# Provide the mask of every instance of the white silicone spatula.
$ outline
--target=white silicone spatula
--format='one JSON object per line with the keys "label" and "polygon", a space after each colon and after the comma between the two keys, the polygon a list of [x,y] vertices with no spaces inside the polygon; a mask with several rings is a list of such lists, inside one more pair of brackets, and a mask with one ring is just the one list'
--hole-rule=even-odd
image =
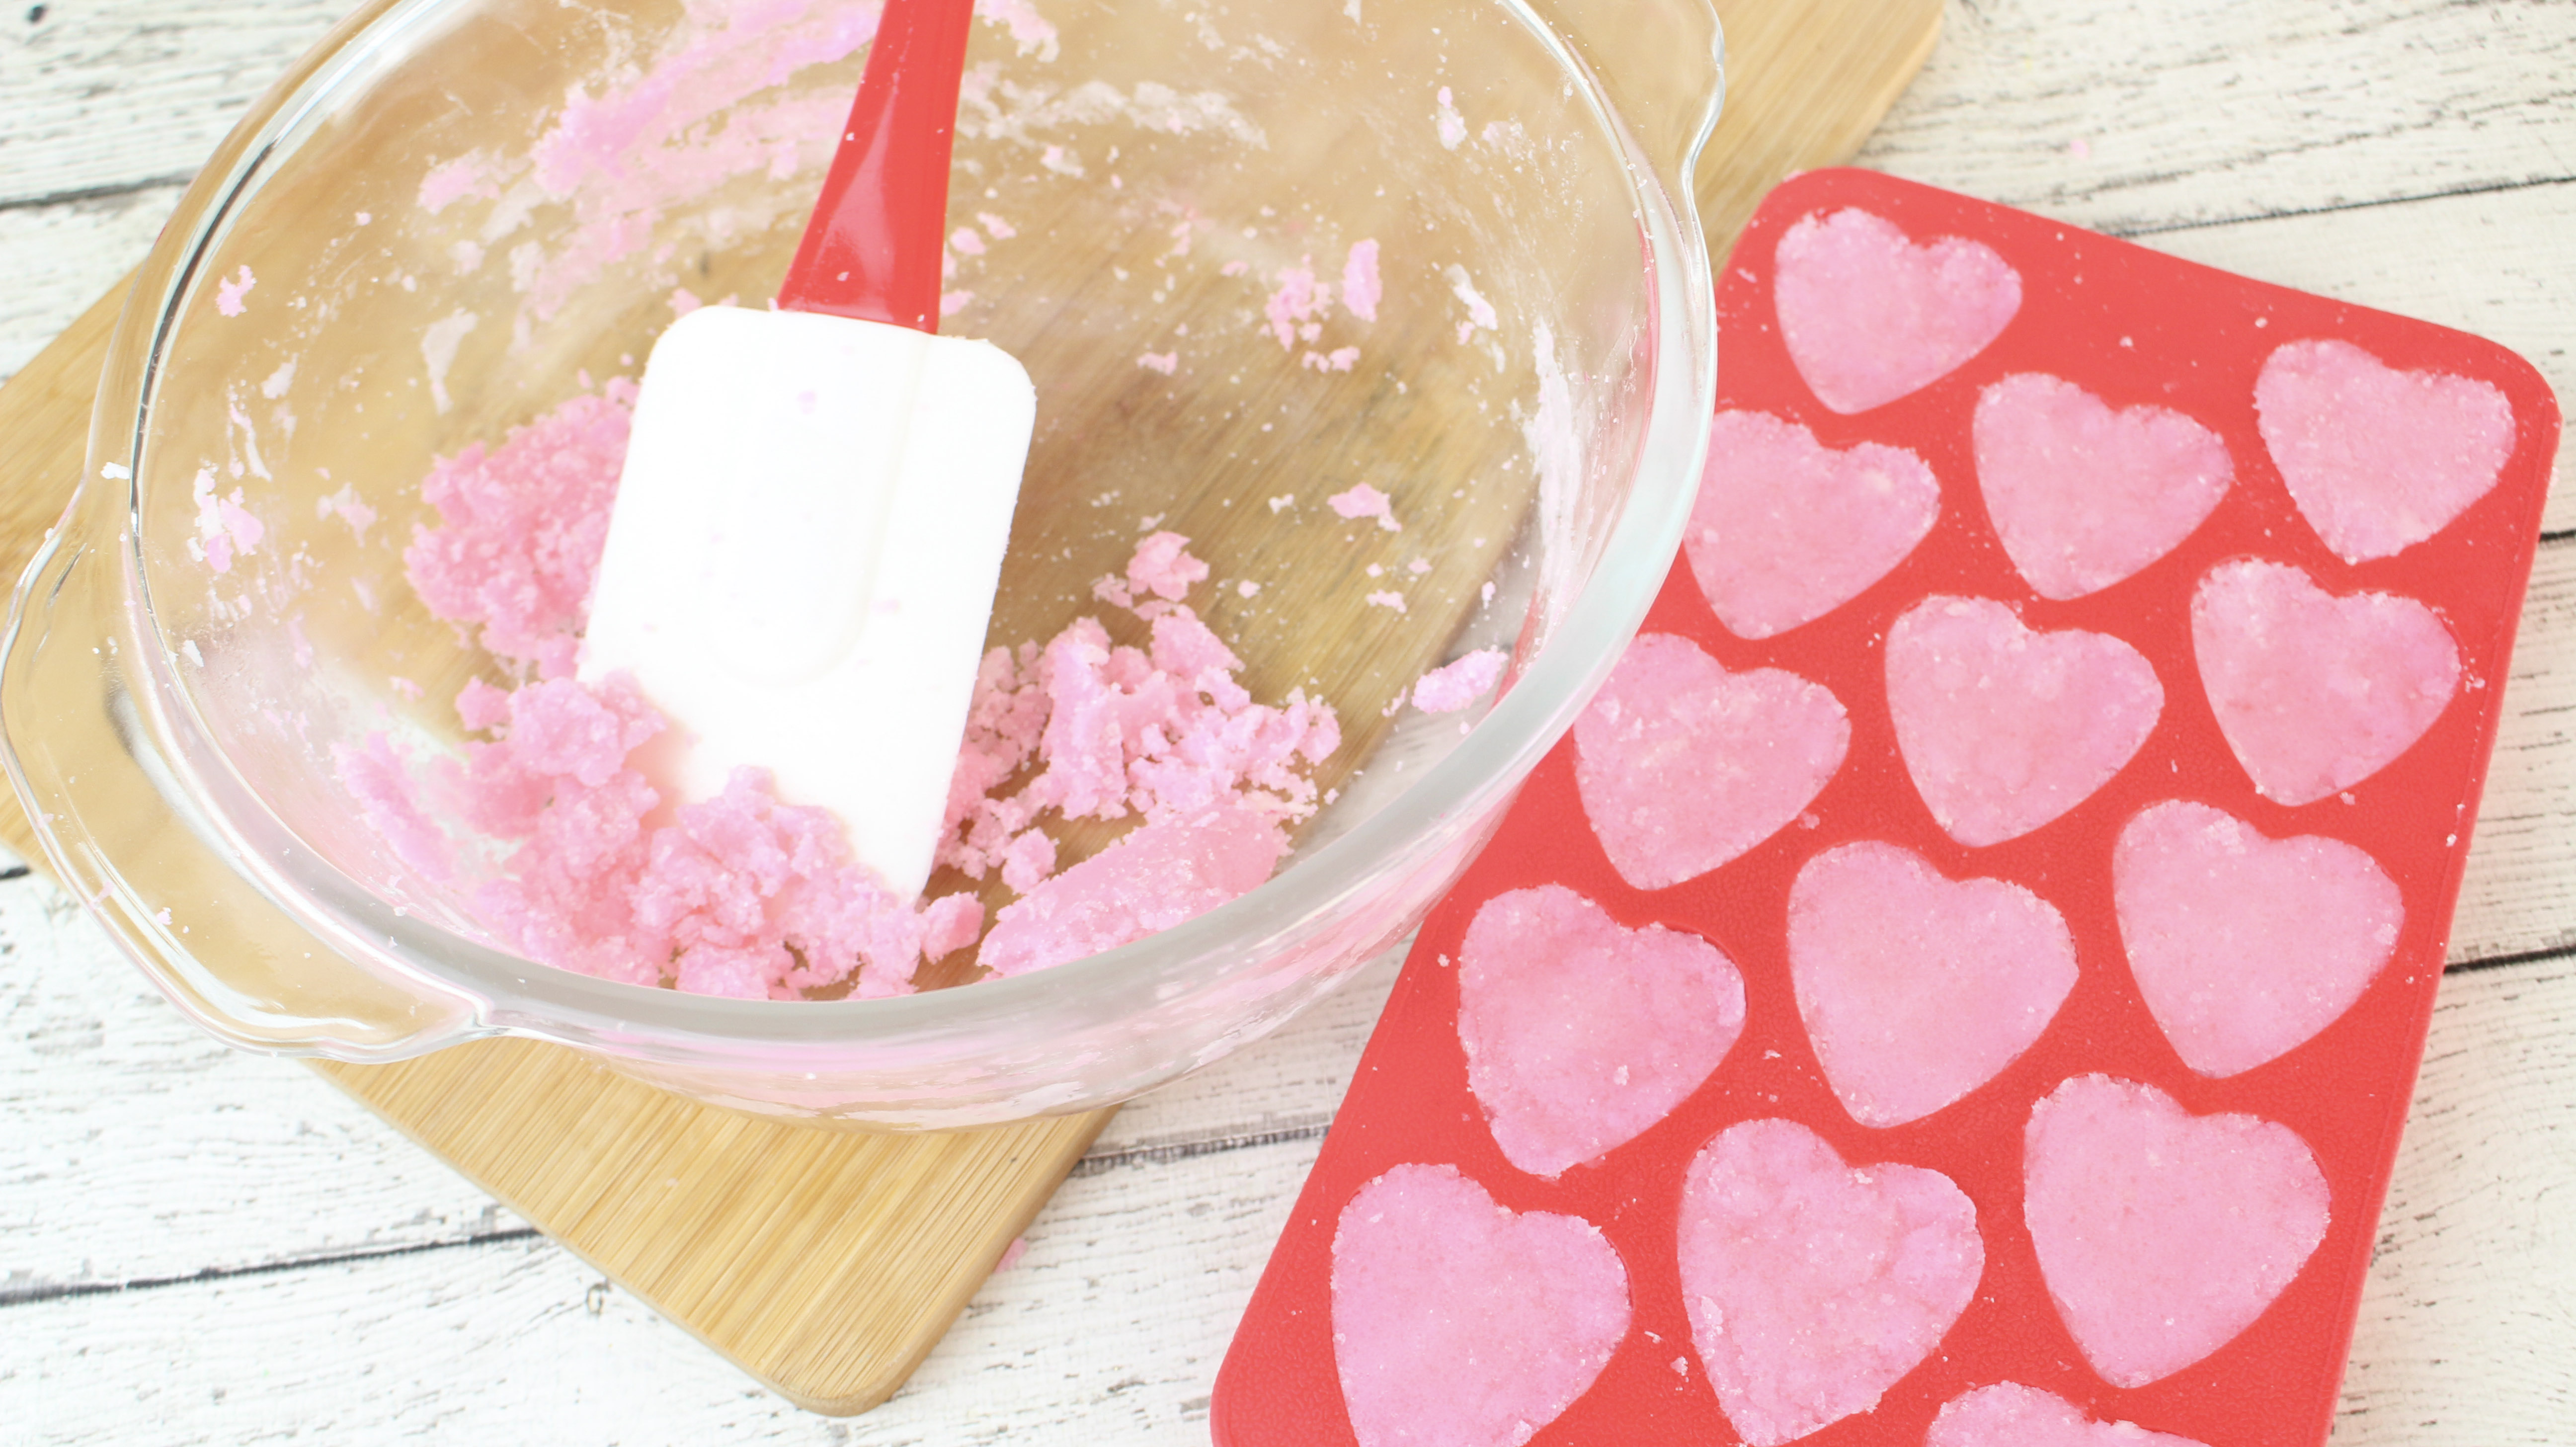
{"label": "white silicone spatula", "polygon": [[1016,360],[987,343],[936,336],[949,159],[972,0],[888,0],[849,122],[774,311],[708,307],[679,319],[649,356],[591,607],[579,673],[593,682],[624,670],[688,738],[667,786],[692,799],[719,793],[737,767],[766,767],[782,800],[834,810],[859,857],[897,891],[917,894],[929,873],[1034,423],[1034,387]]}

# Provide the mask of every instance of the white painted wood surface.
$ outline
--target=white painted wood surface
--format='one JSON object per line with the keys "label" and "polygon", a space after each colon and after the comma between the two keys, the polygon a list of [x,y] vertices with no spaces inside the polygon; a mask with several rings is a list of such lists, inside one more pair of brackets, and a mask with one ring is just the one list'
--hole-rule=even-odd
{"label": "white painted wood surface", "polygon": [[[1213,1372],[1392,976],[1386,964],[1277,1038],[1126,1111],[929,1363],[896,1400],[864,1418],[833,1422],[792,1409],[595,1276],[298,1065],[229,1053],[189,1030],[54,890],[22,878],[0,884],[0,1442],[87,1443],[1200,1443]],[[1954,0],[1942,49],[1863,159],[2256,276],[2480,331],[2530,356],[2567,398],[2576,382],[2576,7],[2563,0]],[[2504,1446],[2576,1439],[2576,807],[2576,502],[2559,497],[2535,582],[2432,1041],[2355,1341],[2338,1443]],[[0,371],[11,372],[140,256],[188,173],[253,94],[340,15],[342,0],[8,0],[0,33]]]}

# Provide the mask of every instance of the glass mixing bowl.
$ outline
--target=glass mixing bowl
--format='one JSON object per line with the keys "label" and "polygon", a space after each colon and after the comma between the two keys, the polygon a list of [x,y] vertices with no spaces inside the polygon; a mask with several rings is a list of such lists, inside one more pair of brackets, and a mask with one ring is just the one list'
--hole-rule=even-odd
{"label": "glass mixing bowl", "polygon": [[[1262,1035],[1409,931],[1493,829],[1521,780],[1587,701],[1645,612],[1675,552],[1702,462],[1715,374],[1709,273],[1688,179],[1717,105],[1717,23],[1704,0],[1227,0],[987,0],[971,53],[952,181],[951,333],[990,338],[1023,360],[1043,401],[991,639],[1043,638],[1094,604],[1065,581],[1112,573],[1147,528],[1184,531],[1221,580],[1269,578],[1258,599],[1230,586],[1192,598],[1245,658],[1256,698],[1306,686],[1342,710],[1334,795],[1268,884],[1162,934],[1043,972],[885,1000],[709,1000],[557,971],[498,949],[457,890],[409,870],[337,778],[331,749],[383,732],[428,755],[460,748],[454,690],[491,665],[418,602],[401,567],[429,466],[636,368],[657,332],[694,299],[762,302],[786,267],[860,69],[873,11],[781,0],[573,7],[551,0],[387,0],[352,17],[253,111],[193,186],[142,271],[105,365],[81,492],[19,589],[0,683],[12,775],[58,874],[183,1011],[246,1049],[381,1062],[492,1034],[561,1041],[648,1082],[746,1112],[877,1129],[955,1127],[1102,1106],[1157,1085]],[[1479,645],[1510,650],[1504,690],[1468,727],[1393,705],[1421,668]],[[1322,497],[1365,481],[1394,496],[1400,535],[1325,514]],[[1404,611],[1364,604],[1372,561],[1433,559]],[[1335,283],[1354,243],[1376,241],[1384,295],[1372,311]],[[1303,272],[1343,306],[1300,302]]]}

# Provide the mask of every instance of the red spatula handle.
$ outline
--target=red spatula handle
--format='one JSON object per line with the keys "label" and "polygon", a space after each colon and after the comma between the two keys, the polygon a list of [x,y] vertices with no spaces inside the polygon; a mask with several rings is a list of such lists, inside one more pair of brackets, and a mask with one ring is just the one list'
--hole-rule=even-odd
{"label": "red spatula handle", "polygon": [[828,175],[777,300],[780,307],[888,323],[937,332],[948,177],[960,82],[974,0],[886,0],[861,85]]}

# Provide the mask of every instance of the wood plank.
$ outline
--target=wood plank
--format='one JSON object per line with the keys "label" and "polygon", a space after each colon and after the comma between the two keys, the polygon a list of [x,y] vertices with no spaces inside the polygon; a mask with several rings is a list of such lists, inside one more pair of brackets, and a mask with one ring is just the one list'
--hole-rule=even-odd
{"label": "wood plank", "polygon": [[0,885],[0,1116],[11,1123],[0,1135],[0,1302],[192,1273],[273,1267],[334,1255],[450,1243],[524,1226],[481,1190],[297,1063],[234,1051],[205,1036],[161,998],[78,906],[48,881],[29,877]]}
{"label": "wood plank", "polygon": [[38,7],[30,1],[0,15],[0,74],[8,77],[9,115],[0,133],[0,208],[48,198],[109,192],[184,179],[195,172],[255,97],[356,5],[350,0],[217,0],[204,4],[154,0],[55,0]]}
{"label": "wood plank", "polygon": [[[298,1062],[233,1051],[203,1036],[138,976],[79,908],[48,881],[35,878],[0,883],[0,1113],[13,1123],[0,1137],[0,1300],[19,1300],[194,1273],[282,1268],[351,1254],[455,1245],[526,1227],[523,1219]],[[1078,1174],[1220,1153],[1249,1141],[1314,1141],[1339,1099],[1395,973],[1392,954],[1270,1039],[1124,1109],[1090,1149]],[[192,1183],[186,1192],[161,1189],[178,1173]]]}
{"label": "wood plank", "polygon": [[2492,1447],[2567,1442],[2576,1407],[2576,1216],[2565,1208],[2576,1182],[2576,961],[2556,961],[2453,973],[2444,980],[2359,1315],[2334,1441],[2337,1447]]}
{"label": "wood plank", "polygon": [[2336,4],[2252,4],[2223,0],[1953,0],[1940,53],[1862,153],[1860,163],[2119,233],[2569,178],[2576,170],[2566,139],[2576,111],[2576,36],[2562,6],[2538,0],[2483,5],[2394,0]]}
{"label": "wood plank", "polygon": [[0,290],[0,382],[4,382],[99,298],[115,290],[148,250],[182,191],[178,185],[162,185],[76,202],[0,210],[0,273],[12,277],[12,286]]}
{"label": "wood plank", "polygon": [[[682,1336],[544,1242],[502,1243],[0,1310],[12,1338],[37,1344],[0,1365],[0,1420],[37,1424],[36,1441],[222,1444],[246,1439],[245,1412],[343,1444],[486,1435],[505,1441],[650,1441],[873,1444],[1203,1444],[1206,1384],[1316,1147],[1286,1142],[1177,1159],[1139,1160],[1074,1178],[1029,1231],[1026,1257],[989,1281],[911,1384],[879,1411],[849,1424],[817,1422],[740,1383]],[[2563,961],[2464,972],[2446,980],[2349,1372],[2338,1443],[2531,1447],[2560,1443],[2573,1401],[2563,1363],[2576,1358],[2576,1233],[2554,1204],[2576,1186],[2576,1100],[2564,1089],[2576,1052],[2576,971]]]}

